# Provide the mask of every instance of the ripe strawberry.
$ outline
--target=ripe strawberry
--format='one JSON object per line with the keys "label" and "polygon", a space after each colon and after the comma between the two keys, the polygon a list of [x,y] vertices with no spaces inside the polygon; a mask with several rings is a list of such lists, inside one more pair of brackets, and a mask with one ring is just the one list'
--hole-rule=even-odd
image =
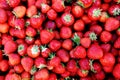
{"label": "ripe strawberry", "polygon": [[7,10],[10,10],[10,6],[8,5],[6,0],[0,0],[0,8]]}
{"label": "ripe strawberry", "polygon": [[49,22],[48,20],[45,24],[45,28],[47,29],[54,30],[56,29],[56,25],[54,21],[49,20]]}
{"label": "ripe strawberry", "polygon": [[70,73],[69,71],[66,71],[62,74],[60,75],[64,78],[67,78],[68,77],[69,79]]}
{"label": "ripe strawberry", "polygon": [[118,64],[120,63],[116,64],[114,68],[112,73],[114,77],[120,79],[120,64]]}
{"label": "ripe strawberry", "polygon": [[[102,67],[100,63],[96,62],[94,62],[91,67],[91,71],[95,73],[97,73],[101,71],[102,69]],[[93,65],[93,69],[92,67]]]}
{"label": "ripe strawberry", "polygon": [[49,79],[47,80],[57,80],[57,75],[55,73],[51,73],[49,76]]}
{"label": "ripe strawberry", "polygon": [[33,37],[37,35],[35,34],[37,34],[35,29],[33,27],[29,26],[26,28],[26,35],[29,36]]}
{"label": "ripe strawberry", "polygon": [[77,64],[76,66],[77,62],[76,64],[75,60],[71,59],[67,64],[66,68],[68,72],[69,71],[70,73],[74,72],[77,72]]}
{"label": "ripe strawberry", "polygon": [[63,24],[61,18],[59,17],[58,16],[55,20],[56,24],[58,28],[61,28]]}
{"label": "ripe strawberry", "polygon": [[5,10],[1,8],[0,9],[0,24],[2,24],[6,22],[7,20],[7,14]]}
{"label": "ripe strawberry", "polygon": [[87,52],[87,56],[91,59],[99,59],[103,57],[103,51],[101,47],[97,44],[93,43],[95,44],[93,44],[88,48]]}
{"label": "ripe strawberry", "polygon": [[17,18],[21,18],[25,16],[26,11],[26,7],[24,6],[18,6],[14,8],[12,12]]}
{"label": "ripe strawberry", "polygon": [[45,58],[41,57],[37,57],[36,59],[35,57],[35,62],[34,63],[37,68],[41,69],[45,67],[46,67],[46,62]]}
{"label": "ripe strawberry", "polygon": [[26,42],[22,39],[17,39],[16,42],[17,44],[21,44]]}
{"label": "ripe strawberry", "polygon": [[54,37],[54,33],[47,30],[42,30],[40,33],[40,39],[42,44],[46,44],[50,42]]}
{"label": "ripe strawberry", "polygon": [[111,73],[113,69],[113,66],[103,66],[103,68],[104,72],[109,73]]}
{"label": "ripe strawberry", "polygon": [[114,47],[119,49],[120,47],[120,37],[118,37],[116,41],[114,43]]}
{"label": "ripe strawberry", "polygon": [[[29,7],[33,5],[35,5],[36,0],[35,2],[35,0],[27,0],[27,5]],[[25,1],[26,1],[26,0],[25,0]]]}
{"label": "ripe strawberry", "polygon": [[[112,31],[118,29],[119,25],[120,24],[118,20],[112,17],[111,17],[107,19],[105,25],[105,30],[110,31]],[[113,22],[114,22],[114,23],[113,24]]]}
{"label": "ripe strawberry", "polygon": [[0,76],[0,78],[1,80],[5,80],[5,76]]}
{"label": "ripe strawberry", "polygon": [[7,33],[9,29],[9,25],[6,23],[1,24],[0,22],[0,33]]}
{"label": "ripe strawberry", "polygon": [[7,34],[3,34],[1,38],[2,38],[2,45],[5,45],[6,43],[7,42],[11,40],[12,40],[12,36],[11,36]]}
{"label": "ripe strawberry", "polygon": [[113,66],[115,63],[115,58],[112,53],[105,53],[104,55],[100,60],[101,64],[104,66]]}
{"label": "ripe strawberry", "polygon": [[21,79],[20,75],[19,75],[15,73],[14,72],[11,76],[11,80],[21,80]]}
{"label": "ripe strawberry", "polygon": [[39,10],[41,7],[42,2],[43,3],[47,3],[47,0],[37,0],[35,4],[35,5]]}
{"label": "ripe strawberry", "polygon": [[[37,7],[34,5],[30,6],[29,6],[26,11],[26,16],[31,18],[32,16],[37,15]],[[29,1],[31,0],[27,0]]]}
{"label": "ripe strawberry", "polygon": [[67,39],[71,37],[72,36],[72,32],[71,28],[64,26],[60,29],[60,37],[64,39]]}
{"label": "ripe strawberry", "polygon": [[70,58],[68,52],[67,51],[63,49],[59,49],[56,54],[56,56],[58,56],[61,60],[63,62],[68,62]]}
{"label": "ripe strawberry", "polygon": [[20,64],[16,65],[14,67],[15,72],[18,73],[22,73],[24,70],[22,65]]}
{"label": "ripe strawberry", "polygon": [[41,6],[41,11],[42,13],[46,13],[50,10],[50,6],[48,4],[42,3]]}
{"label": "ripe strawberry", "polygon": [[101,71],[95,74],[95,78],[98,80],[104,80],[105,79],[105,75],[104,71]]}
{"label": "ripe strawberry", "polygon": [[59,50],[61,46],[61,42],[57,40],[53,40],[49,43],[49,47],[52,51],[56,51]]}
{"label": "ripe strawberry", "polygon": [[1,49],[0,52],[0,62],[3,58],[3,53]]}
{"label": "ripe strawberry", "polygon": [[31,74],[25,71],[21,73],[21,78],[24,80],[30,80],[30,76],[31,77],[30,75]]}
{"label": "ripe strawberry", "polygon": [[[57,18],[57,14],[55,10],[54,9],[50,9],[47,13],[47,15],[48,19],[53,20],[55,20]],[[51,16],[51,14],[52,14],[52,15]]]}
{"label": "ripe strawberry", "polygon": [[62,44],[62,48],[63,48],[67,50],[71,50],[73,45],[73,44],[71,39],[67,39],[63,41]]}
{"label": "ripe strawberry", "polygon": [[28,47],[26,43],[22,43],[18,45],[18,50],[17,50],[19,55],[24,56],[25,55],[27,51],[27,47]]}
{"label": "ripe strawberry", "polygon": [[2,72],[6,72],[9,68],[9,64],[8,61],[3,59],[3,60],[0,61],[0,69]]}
{"label": "ripe strawberry", "polygon": [[120,29],[119,27],[116,31],[117,35],[120,36]]}
{"label": "ripe strawberry", "polygon": [[78,69],[77,72],[78,76],[82,77],[86,77],[88,75],[89,71],[87,70]]}
{"label": "ripe strawberry", "polygon": [[15,53],[12,53],[8,55],[9,59],[9,64],[12,66],[18,65],[20,62],[20,56],[19,55]]}
{"label": "ripe strawberry", "polygon": [[29,57],[35,58],[39,56],[40,54],[40,50],[38,45],[30,45],[27,49],[27,53]]}
{"label": "ripe strawberry", "polygon": [[49,78],[49,73],[47,69],[45,68],[43,69],[42,69],[38,71],[34,74],[34,80],[48,80]]}
{"label": "ripe strawberry", "polygon": [[61,64],[57,65],[59,66],[54,67],[52,71],[55,73],[60,74],[64,73],[65,71],[65,67]]}
{"label": "ripe strawberry", "polygon": [[104,53],[105,51],[105,53],[110,51],[111,47],[111,45],[109,44],[102,44],[100,45],[103,51]]}
{"label": "ripe strawberry", "polygon": [[21,59],[21,63],[23,67],[26,72],[30,72],[31,68],[32,70],[33,63],[33,59],[29,57],[25,57]]}
{"label": "ripe strawberry", "polygon": [[14,7],[13,8],[19,5],[21,1],[19,0],[6,0],[10,7]]}
{"label": "ripe strawberry", "polygon": [[80,68],[83,70],[90,70],[89,59],[87,58],[82,58],[84,59],[80,59],[78,63],[79,63]]}
{"label": "ripe strawberry", "polygon": [[107,43],[105,42],[109,42],[112,38],[112,34],[111,33],[107,31],[103,31],[100,36],[101,41]]}
{"label": "ripe strawberry", "polygon": [[6,54],[7,53],[8,54],[13,52],[16,51],[17,47],[17,45],[14,41],[10,40],[11,41],[6,42],[4,46],[4,50]]}
{"label": "ripe strawberry", "polygon": [[77,59],[81,58],[85,58],[86,56],[86,52],[85,48],[81,46],[77,46],[74,51],[73,56],[74,54],[75,58],[79,58]]}
{"label": "ripe strawberry", "polygon": [[27,36],[26,38],[25,36],[25,42],[30,45],[31,44],[33,44],[35,40],[35,38]]}
{"label": "ripe strawberry", "polygon": [[91,43],[91,42],[90,38],[84,37],[85,38],[81,38],[80,43],[83,47],[88,48],[90,47]]}

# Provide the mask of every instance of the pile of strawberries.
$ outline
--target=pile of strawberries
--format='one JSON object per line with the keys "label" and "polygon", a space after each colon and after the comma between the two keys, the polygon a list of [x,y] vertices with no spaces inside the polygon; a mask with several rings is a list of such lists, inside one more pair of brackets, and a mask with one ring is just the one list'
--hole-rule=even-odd
{"label": "pile of strawberries", "polygon": [[120,80],[120,0],[0,0],[0,80]]}

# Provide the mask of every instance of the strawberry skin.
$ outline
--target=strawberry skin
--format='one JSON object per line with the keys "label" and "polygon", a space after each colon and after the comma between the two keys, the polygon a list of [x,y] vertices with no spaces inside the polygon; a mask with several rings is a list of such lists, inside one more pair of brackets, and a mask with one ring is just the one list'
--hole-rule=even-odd
{"label": "strawberry skin", "polygon": [[118,64],[120,63],[116,64],[113,70],[113,72],[112,72],[114,77],[120,79],[120,64]]}
{"label": "strawberry skin", "polygon": [[120,49],[120,37],[117,37],[119,38],[115,41],[114,46],[116,48]]}

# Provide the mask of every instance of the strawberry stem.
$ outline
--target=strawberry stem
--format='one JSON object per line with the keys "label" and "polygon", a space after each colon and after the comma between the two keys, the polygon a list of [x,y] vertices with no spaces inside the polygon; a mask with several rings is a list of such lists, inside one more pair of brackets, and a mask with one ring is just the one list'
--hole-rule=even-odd
{"label": "strawberry stem", "polygon": [[102,14],[101,13],[102,10],[98,8],[99,9],[94,9],[93,11],[93,15],[94,17],[98,17]]}
{"label": "strawberry stem", "polygon": [[75,33],[73,39],[72,37],[73,42],[77,44],[78,46],[80,43],[80,37],[76,34],[78,33]]}
{"label": "strawberry stem", "polygon": [[33,66],[30,72],[32,76],[37,70],[37,67],[35,66]]}
{"label": "strawberry stem", "polygon": [[78,1],[75,3],[84,8],[85,8],[83,4],[83,2],[79,1]]}
{"label": "strawberry stem", "polygon": [[24,48],[24,46],[22,44],[18,46],[18,52],[22,51]]}
{"label": "strawberry stem", "polygon": [[70,22],[71,20],[71,16],[69,14],[64,16],[64,20],[67,22]]}
{"label": "strawberry stem", "polygon": [[92,31],[89,35],[89,36],[92,41],[97,40],[97,35],[93,32]]}
{"label": "strawberry stem", "polygon": [[38,45],[33,45],[32,50],[31,48],[32,53],[36,53],[40,52]]}
{"label": "strawberry stem", "polygon": [[81,70],[83,74],[85,74],[89,72],[88,70]]}
{"label": "strawberry stem", "polygon": [[98,72],[94,70],[93,63],[94,60],[89,60],[90,70],[95,73]]}
{"label": "strawberry stem", "polygon": [[50,53],[48,60],[49,59],[50,60],[55,57],[55,53]]}
{"label": "strawberry stem", "polygon": [[45,46],[40,45],[42,46],[40,46],[41,52],[43,52],[47,49],[45,44]]}
{"label": "strawberry stem", "polygon": [[113,11],[113,15],[116,16],[120,14],[120,9],[119,8],[115,8]]}

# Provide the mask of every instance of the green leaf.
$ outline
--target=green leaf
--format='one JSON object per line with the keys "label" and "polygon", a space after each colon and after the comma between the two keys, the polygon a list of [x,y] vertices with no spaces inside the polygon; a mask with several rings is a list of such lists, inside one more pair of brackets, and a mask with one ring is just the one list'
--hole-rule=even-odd
{"label": "green leaf", "polygon": [[80,45],[80,37],[76,34],[78,33],[75,33],[73,38],[72,39],[75,44]]}

